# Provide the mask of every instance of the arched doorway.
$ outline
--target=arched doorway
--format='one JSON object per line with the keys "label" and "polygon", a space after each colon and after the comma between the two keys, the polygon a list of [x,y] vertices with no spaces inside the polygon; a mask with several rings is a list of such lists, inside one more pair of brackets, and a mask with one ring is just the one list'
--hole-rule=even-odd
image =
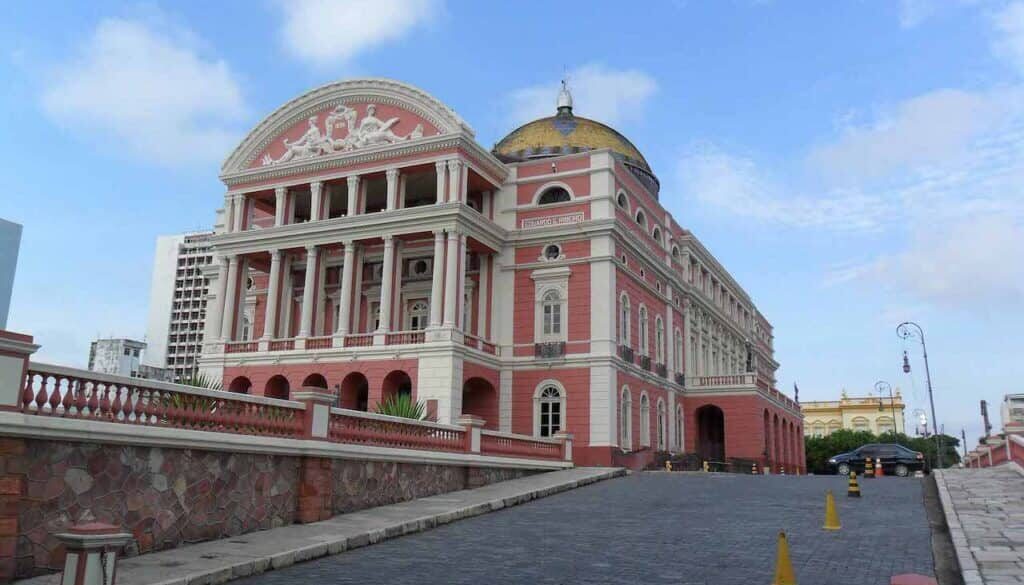
{"label": "arched doorway", "polygon": [[353,372],[346,376],[341,383],[340,407],[347,409],[363,411],[368,411],[368,403],[369,385],[366,376],[359,372]]}
{"label": "arched doorway", "polygon": [[327,382],[324,376],[315,373],[307,376],[304,380],[302,386],[305,387],[312,387],[316,388],[327,389]]}
{"label": "arched doorway", "polygon": [[275,375],[267,381],[263,395],[269,398],[288,399],[290,389],[288,380],[283,375]]}
{"label": "arched doorway", "polygon": [[252,386],[251,380],[244,376],[238,376],[232,380],[228,388],[230,392],[245,394],[249,393]]}
{"label": "arched doorway", "polygon": [[485,422],[484,428],[497,430],[499,426],[499,413],[497,392],[492,384],[485,379],[478,377],[467,379],[463,386],[462,401],[462,414],[473,415],[483,418]]}
{"label": "arched doorway", "polygon": [[395,370],[388,374],[383,380],[381,401],[384,402],[393,396],[404,395],[412,396],[412,384],[410,376],[405,372],[401,370]]}
{"label": "arched doorway", "polygon": [[696,414],[697,420],[697,447],[698,455],[708,461],[725,461],[725,445],[724,440],[725,436],[724,413],[720,408],[714,405],[707,405],[698,409]]}

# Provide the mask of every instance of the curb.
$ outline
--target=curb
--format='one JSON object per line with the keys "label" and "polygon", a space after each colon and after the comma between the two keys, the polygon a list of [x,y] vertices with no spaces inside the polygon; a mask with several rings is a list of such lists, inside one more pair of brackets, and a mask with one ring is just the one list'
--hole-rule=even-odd
{"label": "curb", "polygon": [[939,497],[959,566],[961,575],[966,585],[983,585],[984,581],[971,551],[962,525],[952,503],[945,477],[947,470],[934,470],[932,473],[935,478]]}
{"label": "curb", "polygon": [[[530,489],[504,497],[498,497],[478,503],[406,520],[397,520],[392,524],[355,534],[331,536],[327,535],[316,537],[317,542],[282,551],[270,556],[249,558],[159,581],[147,581],[144,585],[214,585],[272,570],[285,568],[294,564],[359,548],[402,536],[417,533],[460,520],[511,507],[601,481],[627,475],[624,468],[605,470],[552,485]],[[303,525],[288,525],[294,527],[341,524],[348,515],[344,514],[329,520]],[[126,584],[133,585],[143,585],[144,581],[131,579],[126,573],[119,571]],[[188,547],[172,550],[185,551]],[[431,497],[443,498],[446,494]]]}

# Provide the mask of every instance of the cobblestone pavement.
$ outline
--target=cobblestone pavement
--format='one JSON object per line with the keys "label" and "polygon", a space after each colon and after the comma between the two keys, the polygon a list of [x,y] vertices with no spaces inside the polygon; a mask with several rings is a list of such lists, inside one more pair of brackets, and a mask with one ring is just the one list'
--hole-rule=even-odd
{"label": "cobblestone pavement", "polygon": [[[778,530],[786,530],[798,582],[807,585],[888,585],[890,575],[911,572],[932,575],[930,536],[919,479],[882,478],[861,481],[863,498],[847,499],[844,477],[767,477],[719,474],[643,473],[600,483],[421,533],[238,581],[238,585],[377,583],[384,584],[511,584],[516,583],[599,584],[754,585],[772,582]],[[834,491],[843,529],[836,532],[823,531],[825,489]]]}
{"label": "cobblestone pavement", "polygon": [[959,469],[943,471],[938,481],[939,489],[954,545],[957,551],[966,585],[1016,585],[1024,583],[1024,472],[1009,464],[985,469]]}

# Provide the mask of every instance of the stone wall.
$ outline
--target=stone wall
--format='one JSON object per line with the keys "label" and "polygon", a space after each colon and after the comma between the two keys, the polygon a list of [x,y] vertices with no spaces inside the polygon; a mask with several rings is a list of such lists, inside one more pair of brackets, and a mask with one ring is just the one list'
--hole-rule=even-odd
{"label": "stone wall", "polygon": [[483,485],[536,473],[536,470],[492,468],[239,453],[0,437],[0,581],[61,570],[64,553],[54,535],[86,517],[125,527],[135,538],[125,552],[132,555],[299,522],[311,522],[339,514]]}

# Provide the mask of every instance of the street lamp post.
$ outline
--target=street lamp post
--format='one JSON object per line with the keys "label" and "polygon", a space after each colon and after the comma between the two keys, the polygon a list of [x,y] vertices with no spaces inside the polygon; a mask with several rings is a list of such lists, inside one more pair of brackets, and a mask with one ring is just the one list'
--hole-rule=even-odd
{"label": "street lamp post", "polygon": [[[914,322],[906,321],[897,326],[897,332],[898,336],[904,339],[915,337],[919,339],[921,343],[926,371],[926,381],[930,405],[933,432],[936,439],[936,467],[941,469],[943,457],[941,449],[941,439],[938,429],[938,425],[935,413],[934,400],[933,395],[927,351],[923,330],[919,325]],[[904,355],[903,372],[910,373],[910,365],[905,353]]]}
{"label": "street lamp post", "polygon": [[874,386],[879,395],[881,402],[882,393],[883,389],[886,389],[889,395],[892,414],[894,440],[897,435],[898,427],[896,420],[896,412],[892,387],[888,382],[882,381],[877,381]]}

